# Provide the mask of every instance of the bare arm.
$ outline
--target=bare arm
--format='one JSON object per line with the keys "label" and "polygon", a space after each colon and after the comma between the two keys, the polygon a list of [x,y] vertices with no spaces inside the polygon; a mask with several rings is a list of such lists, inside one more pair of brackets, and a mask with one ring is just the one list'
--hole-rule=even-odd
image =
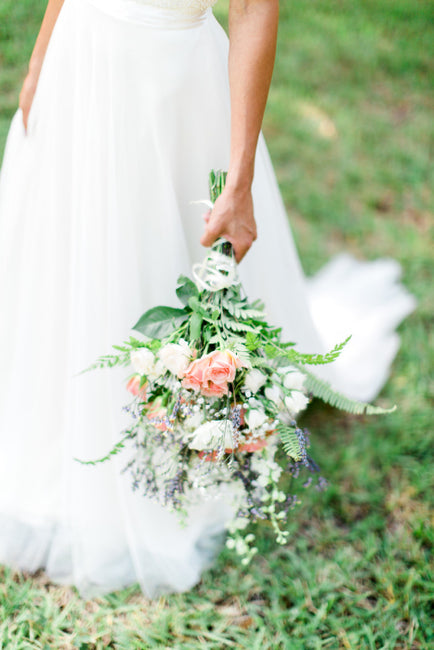
{"label": "bare arm", "polygon": [[251,187],[253,178],[256,147],[261,127],[275,60],[279,6],[278,0],[231,0],[229,14],[229,73],[231,96],[231,137],[229,170],[225,190],[216,202],[212,211],[207,217],[207,225],[200,242],[205,246],[210,246],[218,237],[223,236],[233,244],[237,261],[240,262],[257,236],[252,204]]}
{"label": "bare arm", "polygon": [[32,53],[27,74],[20,94],[19,105],[23,113],[23,120],[26,131],[27,129],[28,116],[32,104],[45,54],[49,43],[52,32],[63,4],[65,0],[49,0],[42,24]]}

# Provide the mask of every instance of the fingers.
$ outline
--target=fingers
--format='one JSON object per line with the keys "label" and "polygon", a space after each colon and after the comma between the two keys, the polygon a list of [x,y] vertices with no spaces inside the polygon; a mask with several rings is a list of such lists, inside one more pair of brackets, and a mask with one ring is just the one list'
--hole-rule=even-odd
{"label": "fingers", "polygon": [[218,226],[213,223],[208,221],[207,226],[199,242],[205,247],[210,247],[214,242],[221,234],[221,230]]}
{"label": "fingers", "polygon": [[239,264],[253,244],[253,241],[256,240],[256,235],[245,239],[240,243],[233,245],[234,249],[235,259],[238,265]]}
{"label": "fingers", "polygon": [[240,232],[237,236],[230,235],[221,223],[219,226],[218,222],[210,222],[211,212],[207,218],[207,226],[199,242],[205,247],[209,247],[220,237],[222,237],[231,243],[233,247],[236,262],[239,264],[253,243],[257,238],[256,228],[252,230],[245,231],[242,236]]}
{"label": "fingers", "polygon": [[206,225],[203,233],[200,242],[204,247],[211,247],[218,238],[222,237],[231,243],[233,247],[235,260],[239,264],[257,237],[257,231],[253,213],[253,208],[251,196],[244,197],[223,192],[216,201],[212,210],[208,210],[203,216]]}

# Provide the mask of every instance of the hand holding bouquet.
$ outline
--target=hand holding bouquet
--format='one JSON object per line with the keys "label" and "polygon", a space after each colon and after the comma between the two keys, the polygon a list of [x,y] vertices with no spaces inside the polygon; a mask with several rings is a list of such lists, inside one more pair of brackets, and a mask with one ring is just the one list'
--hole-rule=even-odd
{"label": "hand holding bouquet", "polygon": [[[227,545],[235,548],[246,564],[256,551],[253,533],[245,533],[248,523],[260,519],[268,520],[275,530],[277,543],[285,543],[288,535],[283,526],[295,499],[281,488],[283,473],[297,474],[302,466],[314,474],[319,469],[308,453],[309,441],[307,432],[298,426],[296,419],[314,397],[353,413],[383,413],[388,411],[348,399],[306,369],[310,365],[329,363],[338,357],[346,341],[324,355],[299,353],[293,344],[281,341],[281,329],[268,324],[262,302],[249,302],[240,284],[231,244],[220,239],[214,245],[203,263],[193,267],[194,280],[181,275],[176,291],[182,307],[155,307],[146,312],[132,328],[141,334],[141,338],[131,337],[121,346],[113,346],[118,353],[101,357],[88,370],[122,364],[133,368],[126,385],[132,397],[132,402],[124,407],[131,416],[131,426],[123,431],[120,441],[106,457],[87,463],[105,462],[115,453],[130,451],[125,469],[131,471],[133,488],[187,518],[189,504],[217,493],[223,484],[230,484],[237,516],[230,523]],[[225,172],[210,172],[210,192],[212,202],[221,193],[225,180]]]}

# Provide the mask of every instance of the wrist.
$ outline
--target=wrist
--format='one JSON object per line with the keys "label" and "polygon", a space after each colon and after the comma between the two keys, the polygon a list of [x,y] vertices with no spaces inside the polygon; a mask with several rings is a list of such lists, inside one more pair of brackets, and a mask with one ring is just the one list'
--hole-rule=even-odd
{"label": "wrist", "polygon": [[245,195],[250,193],[252,185],[253,179],[253,169],[248,171],[240,172],[234,171],[229,168],[227,176],[226,181],[225,187],[230,191],[235,194],[240,195]]}

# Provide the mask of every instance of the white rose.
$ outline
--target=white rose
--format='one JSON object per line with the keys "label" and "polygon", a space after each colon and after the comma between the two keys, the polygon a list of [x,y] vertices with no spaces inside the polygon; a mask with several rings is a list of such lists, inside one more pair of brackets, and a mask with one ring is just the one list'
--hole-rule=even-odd
{"label": "white rose", "polygon": [[181,339],[178,344],[167,344],[159,350],[159,357],[164,365],[171,373],[180,377],[187,368],[190,362],[192,352],[185,340]]}
{"label": "white rose", "polygon": [[280,374],[283,375],[283,382],[284,386],[288,389],[292,389],[300,391],[304,388],[304,384],[306,379],[306,375],[291,366],[283,368],[280,369]]}
{"label": "white rose", "polygon": [[246,414],[246,421],[250,429],[256,429],[262,426],[268,419],[268,417],[263,409],[249,409]]}
{"label": "white rose", "polygon": [[276,385],[273,385],[273,386],[265,388],[265,396],[271,401],[275,403],[278,407],[281,405],[283,396],[280,387]]}
{"label": "white rose", "polygon": [[246,375],[244,384],[245,388],[249,390],[253,393],[256,393],[263,385],[267,379],[267,375],[266,375],[258,369],[254,368],[249,371]]}
{"label": "white rose", "polygon": [[284,401],[286,406],[292,415],[296,416],[295,415],[304,409],[305,409],[309,402],[308,397],[301,392],[294,390],[290,396],[286,396]]}
{"label": "white rose", "polygon": [[148,348],[144,347],[140,347],[130,353],[130,360],[136,372],[141,375],[147,375],[153,370],[155,358],[153,353]]}
{"label": "white rose", "polygon": [[220,445],[224,448],[232,448],[234,443],[233,444],[234,429],[231,421],[221,420],[217,421],[213,420],[202,424],[193,434],[188,447],[199,451],[213,449],[217,449]]}

